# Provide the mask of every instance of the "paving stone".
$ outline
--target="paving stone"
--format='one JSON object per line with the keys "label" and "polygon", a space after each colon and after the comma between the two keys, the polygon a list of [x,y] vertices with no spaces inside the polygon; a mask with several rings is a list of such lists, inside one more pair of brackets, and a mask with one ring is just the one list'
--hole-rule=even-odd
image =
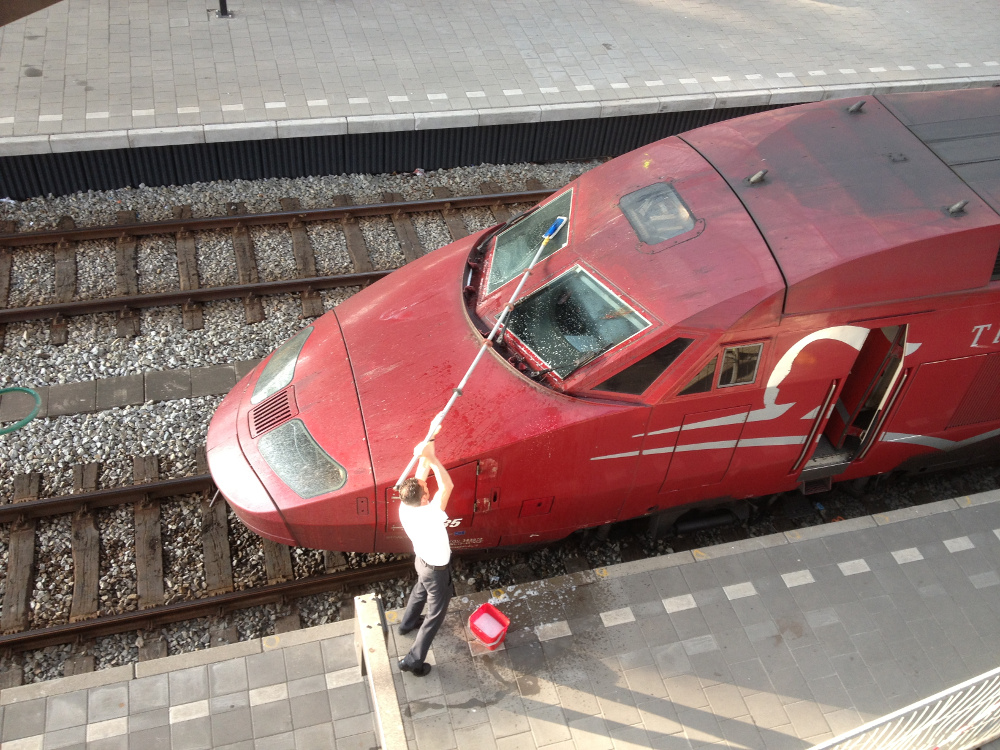
{"label": "paving stone", "polygon": [[246,663],[248,678],[248,686],[252,689],[286,682],[287,678],[285,669],[283,649],[272,650],[246,657]]}
{"label": "paving stone", "polygon": [[320,642],[324,667],[327,672],[333,672],[348,668],[358,669],[357,656],[354,648],[353,637],[349,636],[341,636],[336,638],[326,639]]}
{"label": "paving stone", "polygon": [[209,695],[208,666],[197,666],[168,673],[168,679],[171,705],[179,705],[207,699]]}
{"label": "paving stone", "polygon": [[45,731],[48,732],[86,724],[87,720],[87,692],[77,692],[52,696],[47,699],[46,708]]}
{"label": "paving stone", "polygon": [[3,715],[2,733],[0,733],[0,739],[6,742],[42,734],[45,730],[46,708],[46,699],[40,698],[6,706]]}
{"label": "paving stone", "polygon": [[172,750],[196,750],[211,747],[212,739],[211,717],[205,716],[187,721],[171,724],[169,728],[171,746]]}
{"label": "paving stone", "polygon": [[143,404],[145,397],[144,376],[140,373],[131,375],[115,377],[96,381],[96,411],[102,411],[118,407]]}
{"label": "paving stone", "polygon": [[262,361],[260,360],[250,360],[246,361],[240,361],[235,363],[234,367],[237,380],[240,380],[255,369],[257,365]]}
{"label": "paving stone", "polygon": [[[6,423],[19,421],[27,417],[35,407],[35,398],[29,394],[18,392],[0,394],[0,423]],[[49,390],[46,386],[33,389],[41,398],[41,405],[35,418],[45,418],[48,413],[48,406]]]}
{"label": "paving stone", "polygon": [[453,727],[455,743],[458,750],[491,750],[496,748],[496,742],[489,723],[474,726],[458,727]]}
{"label": "paving stone", "polygon": [[190,371],[186,369],[176,369],[174,370],[150,371],[145,373],[145,401],[150,402],[159,402],[191,397],[191,380]]}
{"label": "paving stone", "polygon": [[322,674],[324,670],[320,642],[311,642],[283,649],[287,679],[292,680]]}
{"label": "paving stone", "polygon": [[240,691],[247,691],[249,686],[245,658],[237,658],[208,665],[208,673],[211,696],[219,696]]}
{"label": "paving stone", "polygon": [[93,413],[96,409],[96,381],[83,381],[75,383],[51,386],[48,390],[48,416],[55,417],[66,415],[84,413]]}
{"label": "paving stone", "polygon": [[128,684],[115,684],[90,689],[88,697],[88,722],[92,723],[127,716],[129,712],[128,694]]}
{"label": "paving stone", "polygon": [[301,729],[296,729],[294,733],[295,750],[327,750],[334,746],[334,737],[332,724],[320,724]]}
{"label": "paving stone", "polygon": [[253,732],[250,707],[246,707],[217,714],[213,713],[210,717],[212,740],[215,745],[223,745],[253,739]]}
{"label": "paving stone", "polygon": [[370,711],[367,686],[363,683],[356,683],[328,690],[328,694],[333,718],[338,719],[353,717]]}
{"label": "paving stone", "polygon": [[191,368],[190,372],[191,386],[191,396],[196,397],[227,394],[234,387],[237,381],[235,368],[231,365],[218,365],[218,366]]}
{"label": "paving stone", "polygon": [[129,682],[129,692],[130,712],[136,713],[169,706],[169,683],[167,674],[160,674],[136,679]]}

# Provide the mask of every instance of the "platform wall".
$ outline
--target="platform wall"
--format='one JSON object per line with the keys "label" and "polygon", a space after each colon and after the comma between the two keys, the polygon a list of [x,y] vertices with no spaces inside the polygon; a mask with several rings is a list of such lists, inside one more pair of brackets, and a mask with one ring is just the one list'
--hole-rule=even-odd
{"label": "platform wall", "polygon": [[19,200],[47,194],[60,195],[89,190],[104,190],[141,185],[153,186],[218,180],[251,179],[354,173],[384,173],[439,169],[490,163],[547,162],[616,156],[653,141],[711,123],[775,108],[762,106],[606,118],[462,128],[351,134],[332,136],[211,143],[0,157],[0,196]]}

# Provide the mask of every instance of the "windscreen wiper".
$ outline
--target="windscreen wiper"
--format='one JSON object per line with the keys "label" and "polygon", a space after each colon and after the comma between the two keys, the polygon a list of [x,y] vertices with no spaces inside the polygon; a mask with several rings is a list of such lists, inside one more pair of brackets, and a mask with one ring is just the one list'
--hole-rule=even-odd
{"label": "windscreen wiper", "polygon": [[567,365],[571,367],[570,373],[590,362],[602,353],[600,350],[592,350],[585,353],[571,362],[567,363],[560,363],[540,371],[534,371],[530,377],[535,378],[555,371]]}

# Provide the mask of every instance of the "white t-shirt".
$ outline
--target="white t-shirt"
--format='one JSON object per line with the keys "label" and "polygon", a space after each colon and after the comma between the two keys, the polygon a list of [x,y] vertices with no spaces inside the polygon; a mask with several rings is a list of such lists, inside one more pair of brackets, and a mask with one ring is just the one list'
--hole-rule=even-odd
{"label": "white t-shirt", "polygon": [[415,554],[429,564],[438,566],[449,564],[451,552],[445,523],[448,519],[447,514],[432,502],[427,505],[414,507],[401,503],[399,508],[400,520],[405,532],[413,544]]}

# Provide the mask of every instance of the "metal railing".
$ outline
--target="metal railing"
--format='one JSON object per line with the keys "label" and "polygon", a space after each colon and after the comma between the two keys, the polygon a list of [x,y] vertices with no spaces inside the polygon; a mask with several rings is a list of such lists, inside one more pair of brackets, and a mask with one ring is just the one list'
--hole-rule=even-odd
{"label": "metal railing", "polygon": [[1000,736],[1000,667],[882,717],[813,747],[812,750],[912,750],[916,748],[934,748],[938,750],[973,750]]}

